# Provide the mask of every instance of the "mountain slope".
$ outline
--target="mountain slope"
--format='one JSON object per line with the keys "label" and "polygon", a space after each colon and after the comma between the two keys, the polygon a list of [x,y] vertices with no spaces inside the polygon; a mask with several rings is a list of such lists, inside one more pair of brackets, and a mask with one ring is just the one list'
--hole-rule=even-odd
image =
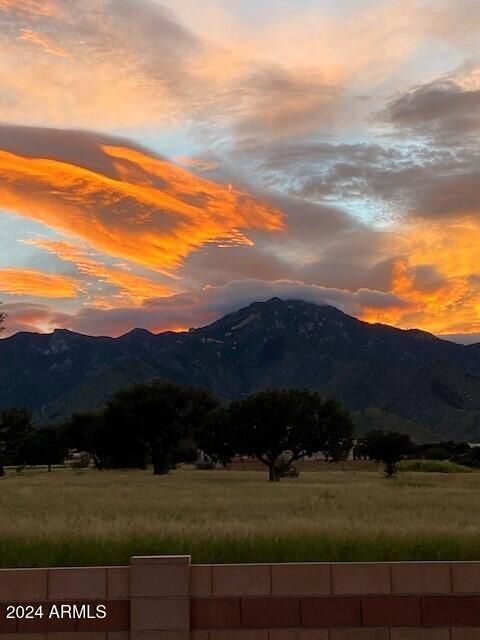
{"label": "mountain slope", "polygon": [[225,400],[268,387],[303,386],[320,390],[324,395],[336,397],[352,410],[359,411],[372,407],[414,423],[444,437],[480,439],[480,345],[465,346],[444,341],[419,330],[405,331],[383,325],[370,325],[329,306],[320,306],[300,301],[283,301],[275,298],[267,302],[252,304],[205,327],[180,333],[152,334],[144,330],[135,330],[117,339],[88,337],[62,330],[49,335],[21,334],[0,341],[0,406],[25,405],[35,410],[42,421],[63,419],[75,410],[100,407],[116,389],[157,376],[209,388]]}
{"label": "mountain slope", "polygon": [[355,426],[355,437],[363,437],[369,431],[378,429],[386,431],[392,431],[409,435],[411,439],[420,444],[440,441],[439,436],[419,425],[397,415],[387,413],[380,409],[374,407],[371,407],[354,412],[352,416]]}

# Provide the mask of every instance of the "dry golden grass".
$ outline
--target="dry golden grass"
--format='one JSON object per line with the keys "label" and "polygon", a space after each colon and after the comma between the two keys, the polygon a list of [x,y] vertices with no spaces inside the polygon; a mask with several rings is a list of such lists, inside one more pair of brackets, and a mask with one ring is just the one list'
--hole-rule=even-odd
{"label": "dry golden grass", "polygon": [[480,559],[480,533],[477,520],[480,504],[480,474],[401,473],[396,479],[386,480],[379,471],[347,470],[336,471],[305,472],[297,479],[284,480],[277,484],[267,483],[265,472],[179,470],[165,477],[157,477],[141,471],[111,472],[56,470],[50,474],[44,471],[12,472],[0,482],[0,566],[32,566],[86,564],[126,564],[131,554],[192,553],[195,562],[363,560],[404,559]]}

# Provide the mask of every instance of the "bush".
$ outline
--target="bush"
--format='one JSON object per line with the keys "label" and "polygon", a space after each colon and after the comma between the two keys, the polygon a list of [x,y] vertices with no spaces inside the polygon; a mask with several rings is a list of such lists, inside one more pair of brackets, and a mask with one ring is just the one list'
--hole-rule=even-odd
{"label": "bush", "polygon": [[402,472],[420,472],[443,473],[469,473],[473,470],[463,465],[462,465],[447,461],[427,460],[407,460],[401,462],[398,466],[398,470]]}
{"label": "bush", "polygon": [[425,460],[440,461],[445,461],[450,459],[451,455],[449,451],[445,448],[441,446],[434,446],[423,451],[423,456]]}
{"label": "bush", "polygon": [[455,457],[454,462],[468,467],[475,468],[480,468],[480,447],[475,447],[470,449],[467,453]]}
{"label": "bush", "polygon": [[72,457],[68,460],[67,465],[72,469],[78,470],[79,469],[85,469],[89,467],[91,463],[91,457],[88,453],[84,452],[79,452],[81,453],[76,453],[72,455]]}
{"label": "bush", "polygon": [[213,470],[217,467],[216,466],[215,462],[211,461],[203,460],[198,460],[195,466],[197,470]]}

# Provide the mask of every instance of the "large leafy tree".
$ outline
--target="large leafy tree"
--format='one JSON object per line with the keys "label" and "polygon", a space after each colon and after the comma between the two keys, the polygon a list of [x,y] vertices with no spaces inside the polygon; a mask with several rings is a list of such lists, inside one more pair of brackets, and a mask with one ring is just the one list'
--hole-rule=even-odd
{"label": "large leafy tree", "polygon": [[48,426],[42,428],[34,429],[25,446],[25,462],[29,465],[46,465],[50,473],[52,466],[63,462],[67,454],[67,450],[64,444],[61,431],[57,426]]}
{"label": "large leafy tree", "polygon": [[229,463],[235,454],[233,447],[232,436],[232,431],[230,427],[230,413],[227,407],[220,406],[209,413],[205,420],[199,425],[194,434],[195,440],[200,450],[204,452],[214,463],[219,463],[226,467]]}
{"label": "large leafy tree", "polygon": [[4,463],[17,464],[24,462],[25,448],[30,437],[33,429],[31,412],[26,409],[13,407],[4,410],[0,412],[0,476],[4,476]]}
{"label": "large leafy tree", "polygon": [[105,411],[77,413],[62,427],[62,441],[67,448],[89,453],[95,467],[100,470],[108,468],[145,468],[146,462],[145,452],[138,442],[135,430],[121,429],[122,425],[106,418]]}
{"label": "large leafy tree", "polygon": [[6,314],[0,312],[0,334],[4,329],[4,322],[6,318]]}
{"label": "large leafy tree", "polygon": [[104,416],[107,425],[112,426],[122,442],[132,441],[135,446],[140,446],[151,461],[155,475],[168,473],[175,465],[177,453],[183,439],[197,431],[210,412],[218,407],[218,400],[206,391],[159,380],[139,384],[118,393],[107,406]]}
{"label": "large leafy tree", "polygon": [[416,448],[409,435],[395,432],[386,432],[379,430],[373,430],[366,434],[362,443],[363,449],[370,458],[377,461],[385,463],[385,476],[392,477],[396,472],[398,462],[414,453]]}
{"label": "large leafy tree", "polygon": [[229,412],[232,446],[236,453],[254,456],[269,469],[269,481],[278,481],[283,471],[289,468],[294,461],[320,451],[327,453],[331,456],[337,458],[347,455],[352,445],[353,425],[348,413],[337,403],[330,400],[324,401],[316,391],[296,389],[261,391],[231,404]]}

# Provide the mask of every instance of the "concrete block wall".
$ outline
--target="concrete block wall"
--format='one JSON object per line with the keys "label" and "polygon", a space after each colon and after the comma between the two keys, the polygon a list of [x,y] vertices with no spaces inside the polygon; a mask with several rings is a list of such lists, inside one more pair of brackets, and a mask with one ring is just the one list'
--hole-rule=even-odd
{"label": "concrete block wall", "polygon": [[[480,640],[480,562],[255,564],[247,565],[191,565],[189,556],[133,557],[129,567],[0,570],[0,640],[268,640]],[[8,620],[5,615],[8,605],[43,606],[46,612],[52,605],[73,604],[106,606],[106,619],[22,619]]]}
{"label": "concrete block wall", "polygon": [[191,640],[480,640],[480,562],[458,563],[439,562],[407,563],[341,563],[228,565],[200,565],[191,567]]}
{"label": "concrete block wall", "polygon": [[[107,568],[0,569],[0,638],[4,640],[15,639],[45,640],[49,639],[66,640],[74,636],[80,640],[128,640],[130,636],[130,567],[111,567]],[[47,617],[51,605],[90,604],[93,608],[103,604],[106,608],[106,618],[102,620],[94,619],[60,619]],[[41,604],[44,612],[43,618],[21,619],[6,619],[8,605],[20,605],[25,608],[31,605],[37,610]]]}

